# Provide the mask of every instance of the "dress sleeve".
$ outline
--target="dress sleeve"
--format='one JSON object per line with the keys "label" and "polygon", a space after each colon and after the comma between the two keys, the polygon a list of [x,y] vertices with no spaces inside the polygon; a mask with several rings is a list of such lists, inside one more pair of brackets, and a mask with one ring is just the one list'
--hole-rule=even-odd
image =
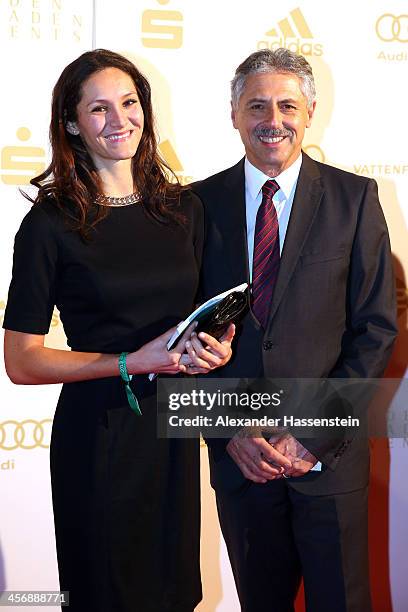
{"label": "dress sleeve", "polygon": [[12,276],[4,319],[3,327],[10,330],[34,334],[46,334],[49,329],[56,296],[56,275],[58,255],[56,236],[51,220],[37,203],[30,211],[23,220],[15,238]]}

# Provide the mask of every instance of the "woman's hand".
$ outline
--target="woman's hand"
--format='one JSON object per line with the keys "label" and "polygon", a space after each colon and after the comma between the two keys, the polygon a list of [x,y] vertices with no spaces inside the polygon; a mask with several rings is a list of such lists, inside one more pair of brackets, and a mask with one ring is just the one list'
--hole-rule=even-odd
{"label": "woman's hand", "polygon": [[235,324],[230,324],[227,330],[219,340],[203,332],[197,334],[192,331],[190,339],[186,341],[185,346],[187,352],[181,356],[180,364],[186,367],[186,374],[206,374],[210,371],[223,366],[229,361],[232,355],[231,343],[235,334]]}
{"label": "woman's hand", "polygon": [[151,373],[173,375],[187,371],[187,366],[181,361],[181,357],[186,349],[186,345],[190,338],[196,323],[192,323],[186,330],[179,340],[176,346],[169,351],[167,348],[167,344],[176,329],[176,326],[170,329],[163,334],[146,344],[136,351],[128,354],[126,362],[129,374],[134,374]]}

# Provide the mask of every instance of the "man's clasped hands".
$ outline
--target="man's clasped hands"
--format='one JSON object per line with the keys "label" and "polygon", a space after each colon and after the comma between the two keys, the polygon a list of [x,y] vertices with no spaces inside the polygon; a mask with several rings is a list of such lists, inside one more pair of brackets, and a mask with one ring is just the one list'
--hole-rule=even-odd
{"label": "man's clasped hands", "polygon": [[265,483],[270,480],[301,476],[309,472],[319,460],[311,453],[295,438],[287,431],[274,433],[268,440],[263,437],[250,428],[243,428],[228,443],[226,450],[238,466],[245,477],[250,480],[257,483]]}

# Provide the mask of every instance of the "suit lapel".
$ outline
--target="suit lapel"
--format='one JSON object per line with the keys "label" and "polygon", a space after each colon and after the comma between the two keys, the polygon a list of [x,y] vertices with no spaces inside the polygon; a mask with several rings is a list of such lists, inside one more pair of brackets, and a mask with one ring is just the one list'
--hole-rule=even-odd
{"label": "suit lapel", "polygon": [[277,309],[287,288],[305,242],[319,207],[323,193],[323,187],[321,183],[319,170],[317,164],[303,152],[302,164],[299,176],[283,250],[278,277],[273,296],[268,319],[267,329],[269,329]]}
{"label": "suit lapel", "polygon": [[224,238],[226,256],[229,261],[231,272],[231,286],[237,285],[243,282],[249,282],[246,223],[245,187],[244,160],[241,161],[230,169],[225,179],[222,192],[221,210],[219,212],[219,225],[221,233]]}

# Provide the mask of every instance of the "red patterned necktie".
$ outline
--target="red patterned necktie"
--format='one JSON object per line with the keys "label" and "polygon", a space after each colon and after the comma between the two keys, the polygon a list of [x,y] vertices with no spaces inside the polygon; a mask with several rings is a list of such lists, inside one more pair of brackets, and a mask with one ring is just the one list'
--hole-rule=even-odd
{"label": "red patterned necktie", "polygon": [[257,213],[255,229],[253,261],[252,290],[252,309],[256,317],[263,327],[265,328],[272,296],[278,273],[280,260],[279,237],[279,228],[277,214],[272,198],[279,189],[277,182],[273,180],[267,180],[262,189],[263,194],[262,201]]}

